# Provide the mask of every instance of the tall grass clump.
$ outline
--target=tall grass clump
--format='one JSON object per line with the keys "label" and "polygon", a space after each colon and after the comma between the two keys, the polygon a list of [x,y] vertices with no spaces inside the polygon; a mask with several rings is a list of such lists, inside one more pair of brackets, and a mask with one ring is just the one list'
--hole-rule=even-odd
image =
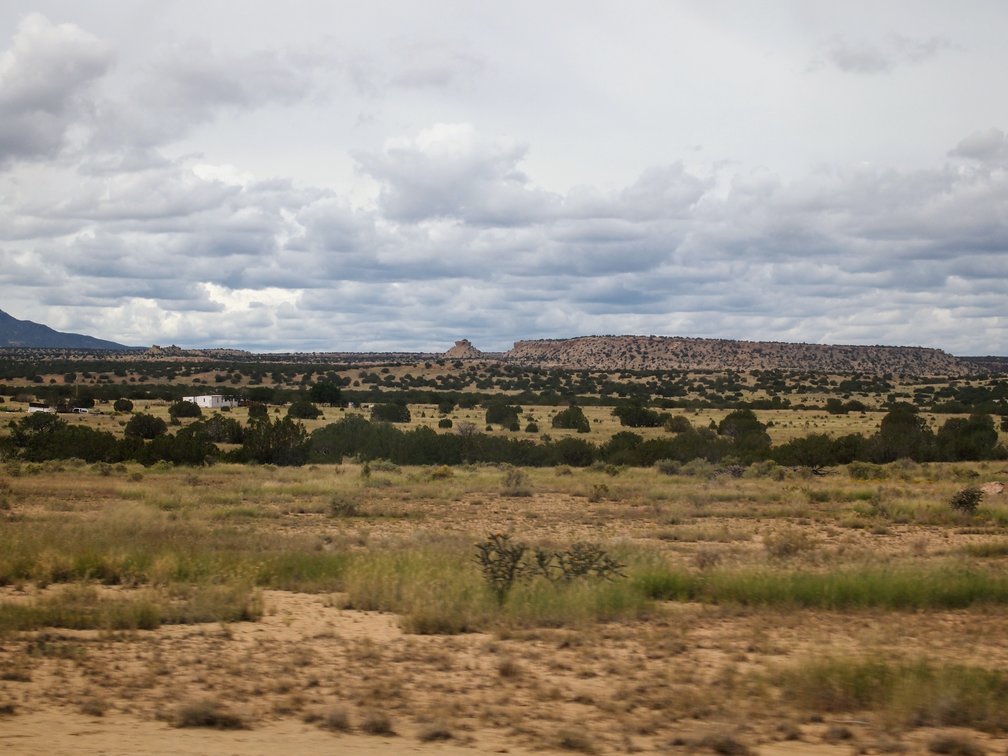
{"label": "tall grass clump", "polygon": [[212,622],[252,621],[262,617],[262,606],[258,593],[250,589],[227,586],[177,587],[172,591],[146,590],[118,595],[102,595],[94,585],[71,585],[27,603],[19,604],[0,604],[0,630],[13,631],[33,630],[45,627],[116,630],[154,629],[163,624],[190,624]]}
{"label": "tall grass clump", "polygon": [[403,627],[408,631],[425,634],[442,633],[446,634],[472,631],[484,625],[495,602],[462,547],[431,546],[391,551],[372,551],[355,556],[347,566],[344,584],[350,606],[357,609],[395,612],[401,615]]}
{"label": "tall grass clump", "polygon": [[266,533],[175,518],[146,506],[132,502],[113,506],[92,521],[17,521],[0,530],[0,585],[27,581],[41,586],[76,581],[91,581],[109,585],[166,585],[176,583],[253,583],[259,586],[292,590],[329,591],[338,588],[347,558],[342,554],[322,551],[317,539],[281,533]]}
{"label": "tall grass clump", "polygon": [[394,612],[400,615],[403,628],[409,632],[432,634],[470,632],[500,625],[529,627],[538,626],[557,627],[638,615],[648,607],[648,598],[629,581],[611,582],[599,579],[551,580],[542,575],[515,582],[502,598],[485,580],[468,547],[462,544],[438,544],[399,550],[374,551],[354,556],[348,564],[343,583],[352,608]]}
{"label": "tall grass clump", "polygon": [[700,575],[655,564],[636,574],[633,581],[645,596],[655,599],[762,606],[797,607],[839,610],[877,608],[896,610],[922,610],[955,609],[981,605],[1008,605],[1008,576],[963,567],[952,564],[925,568],[850,568],[830,572],[772,569],[709,570]]}
{"label": "tall grass clump", "polygon": [[804,662],[773,674],[773,681],[783,689],[785,696],[809,710],[826,713],[841,713],[869,711],[888,723],[909,726],[968,727],[993,732],[1008,730],[1008,677],[1000,670],[972,666],[859,658],[829,658]]}
{"label": "tall grass clump", "polygon": [[523,627],[562,627],[642,616],[650,606],[647,597],[630,584],[598,581],[571,582],[560,585],[553,584],[543,578],[516,586],[501,610],[497,619],[505,624]]}

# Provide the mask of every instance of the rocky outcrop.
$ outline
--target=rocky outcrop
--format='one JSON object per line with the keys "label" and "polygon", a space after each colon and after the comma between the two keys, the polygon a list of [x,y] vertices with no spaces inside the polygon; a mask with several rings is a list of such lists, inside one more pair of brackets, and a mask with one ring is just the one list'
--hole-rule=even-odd
{"label": "rocky outcrop", "polygon": [[484,357],[484,353],[474,347],[468,339],[462,339],[455,342],[455,345],[444,353],[444,357],[451,359],[480,359]]}
{"label": "rocky outcrop", "polygon": [[517,341],[504,358],[515,364],[574,369],[605,370],[766,370],[773,369],[827,373],[851,373],[926,376],[961,376],[977,372],[975,367],[940,350],[920,347],[830,345],[651,336],[589,336],[575,338]]}

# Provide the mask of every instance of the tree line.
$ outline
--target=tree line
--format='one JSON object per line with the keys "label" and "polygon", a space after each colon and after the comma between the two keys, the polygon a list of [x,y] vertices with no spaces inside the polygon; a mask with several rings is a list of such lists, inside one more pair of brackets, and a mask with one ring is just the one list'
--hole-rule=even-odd
{"label": "tree line", "polygon": [[[163,420],[141,413],[132,416],[121,439],[110,432],[70,424],[54,414],[36,413],[10,424],[10,435],[0,441],[0,456],[35,462],[76,457],[89,462],[136,461],[146,465],[161,461],[197,466],[217,461],[295,465],[309,463],[338,463],[347,457],[362,460],[386,459],[403,465],[451,465],[469,463],[506,463],[523,466],[587,466],[597,462],[616,465],[649,466],[663,460],[685,463],[697,459],[726,464],[747,464],[771,460],[785,466],[823,467],[860,461],[882,464],[904,458],[920,462],[1008,459],[1008,451],[1001,445],[991,416],[981,414],[949,419],[935,432],[910,404],[899,404],[886,414],[876,435],[852,434],[836,437],[816,433],[773,446],[765,425],[749,409],[735,410],[714,427],[694,427],[684,416],[665,423],[668,434],[650,440],[625,429],[600,445],[583,438],[519,438],[480,432],[471,424],[463,424],[444,434],[425,427],[403,430],[388,422],[351,415],[310,433],[292,416],[270,418],[261,404],[253,407],[246,425],[222,414],[195,421],[172,432]],[[171,416],[176,423],[180,413],[194,414],[189,407],[177,406]],[[578,412],[567,411],[566,420],[578,425]]]}

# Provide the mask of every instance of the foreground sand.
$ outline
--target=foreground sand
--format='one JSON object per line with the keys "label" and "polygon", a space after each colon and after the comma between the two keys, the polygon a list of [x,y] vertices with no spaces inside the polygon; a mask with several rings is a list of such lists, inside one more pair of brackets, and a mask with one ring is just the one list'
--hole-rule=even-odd
{"label": "foreground sand", "polygon": [[[735,752],[728,743],[766,754],[926,751],[936,731],[928,728],[887,733],[860,716],[804,717],[762,682],[761,674],[792,659],[869,649],[889,654],[936,655],[966,663],[1006,666],[1008,619],[1003,613],[941,612],[913,616],[811,612],[742,612],[690,605],[670,606],[644,622],[603,624],[579,629],[532,630],[502,637],[476,633],[453,636],[404,635],[393,615],[340,609],[333,597],[270,591],[264,597],[268,612],[261,622],[170,627],[127,633],[53,630],[28,634],[0,643],[0,660],[5,671],[21,670],[21,679],[3,681],[16,704],[15,713],[0,719],[0,752],[16,754],[392,753],[665,752]],[[239,716],[249,730],[179,729],[167,721],[184,702],[210,699]],[[373,712],[385,712],[396,735],[366,735],[363,721]],[[346,711],[350,732],[334,732],[320,726],[330,710]],[[969,740],[1003,753],[1008,741],[970,731]],[[973,640],[965,649],[953,642],[966,631]]]}

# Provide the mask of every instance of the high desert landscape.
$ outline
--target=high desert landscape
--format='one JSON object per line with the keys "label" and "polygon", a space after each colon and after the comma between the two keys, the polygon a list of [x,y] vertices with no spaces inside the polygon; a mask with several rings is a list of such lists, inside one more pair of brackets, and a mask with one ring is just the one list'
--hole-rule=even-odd
{"label": "high desert landscape", "polygon": [[[159,350],[110,354],[9,350],[3,365],[4,466],[0,489],[0,740],[10,752],[47,753],[499,752],[666,753],[998,753],[1008,748],[1008,613],[1008,472],[1002,416],[1008,379],[969,363],[952,377],[805,371],[580,371],[448,353],[411,363],[363,353],[356,364]],[[204,410],[173,398],[223,386],[238,405]],[[275,431],[265,457],[253,440],[262,428]],[[63,413],[27,412],[43,396]],[[563,404],[545,404],[554,388],[566,396]],[[566,428],[572,408],[586,421]]]}
{"label": "high desert landscape", "polygon": [[1008,755],[1008,118],[1006,0],[774,0],[512,0],[508,2],[271,0],[3,0],[0,4],[0,756],[252,756],[450,754]]}

